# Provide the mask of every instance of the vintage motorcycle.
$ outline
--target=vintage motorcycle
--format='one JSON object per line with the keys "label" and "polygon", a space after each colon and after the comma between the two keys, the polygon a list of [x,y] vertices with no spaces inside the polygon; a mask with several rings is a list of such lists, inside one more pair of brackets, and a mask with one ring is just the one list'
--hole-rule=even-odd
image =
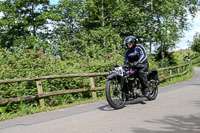
{"label": "vintage motorcycle", "polygon": [[[124,107],[126,103],[126,101],[128,101],[136,99],[139,97],[144,97],[142,90],[141,84],[139,80],[137,75],[137,71],[140,66],[141,68],[143,64],[138,64],[134,66],[133,63],[128,66],[125,67],[127,68],[117,65],[114,66],[114,69],[109,72],[109,76],[107,78],[108,80],[106,86],[106,97],[109,104],[109,105],[115,109],[120,109]],[[157,70],[154,70],[147,72],[148,78],[148,82],[150,91],[150,95],[146,98],[149,100],[155,100],[158,94],[158,72]]]}

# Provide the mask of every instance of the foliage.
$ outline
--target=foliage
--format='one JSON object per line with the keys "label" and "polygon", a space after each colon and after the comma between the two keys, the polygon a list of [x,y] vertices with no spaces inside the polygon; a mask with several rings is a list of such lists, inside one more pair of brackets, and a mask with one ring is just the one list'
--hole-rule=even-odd
{"label": "foliage", "polygon": [[199,52],[200,54],[200,33],[197,32],[194,36],[193,38],[193,42],[191,46],[191,49],[196,52]]}
{"label": "foliage", "polygon": [[176,60],[176,58],[173,54],[173,52],[167,51],[164,52],[165,56],[165,58],[162,58],[162,52],[161,49],[160,51],[161,47],[157,49],[156,53],[154,59],[155,57],[155,60],[159,62],[158,65],[160,67],[165,67],[175,65],[177,65]]}
{"label": "foliage", "polygon": [[[6,49],[1,48],[0,51],[0,70],[1,68],[0,77],[2,79],[12,79],[19,78],[34,77],[52,75],[59,75],[77,73],[93,73],[109,71],[112,65],[111,62],[105,61],[105,57],[92,58],[88,57],[79,57],[79,55],[75,53],[70,56],[75,60],[69,60],[67,59],[63,61],[58,57],[51,56],[45,55],[42,49],[38,51],[33,50],[23,51],[13,50],[12,52]],[[42,84],[44,92],[73,89],[86,88],[90,88],[89,79],[87,78],[65,78],[61,79],[42,80]],[[12,97],[16,97],[29,95],[33,95],[37,94],[36,83],[33,81],[26,81],[26,82],[3,84],[0,84],[0,99],[4,99]],[[45,99],[49,106],[53,106],[65,103],[71,103],[78,99],[85,97],[91,97],[91,93],[84,93],[82,94],[72,94],[61,96],[50,97]],[[106,79],[104,78],[98,78],[94,80],[97,82],[96,86],[104,86]],[[8,107],[8,111],[18,110],[20,106],[16,104],[12,104]],[[38,104],[37,101],[29,101],[31,102],[26,102],[26,104]],[[116,56],[122,59],[122,57]],[[118,58],[113,58],[116,60]]]}
{"label": "foliage", "polygon": [[193,58],[192,62],[194,66],[200,67],[200,60],[199,56],[197,56]]}
{"label": "foliage", "polygon": [[[7,0],[0,3],[0,11],[3,15],[1,16],[0,23],[0,43],[2,47],[6,47],[7,48],[12,49],[15,47],[22,49],[38,49],[38,47],[43,47],[43,49],[48,49],[52,46],[49,46],[47,38],[48,38],[49,34],[48,19],[55,16],[56,15],[52,15],[48,8],[50,8],[49,1],[50,0],[25,0],[27,1],[21,0]],[[46,42],[45,46],[37,42]]]}
{"label": "foliage", "polygon": [[82,56],[88,56],[92,57],[107,54],[116,50],[120,51],[122,46],[122,41],[126,35],[133,35],[137,37],[139,42],[145,45],[149,48],[151,53],[152,46],[156,46],[160,48],[161,58],[165,59],[165,52],[175,47],[176,43],[182,35],[182,30],[188,30],[189,26],[187,20],[187,15],[190,14],[194,17],[199,8],[199,2],[192,0],[173,1],[169,0],[161,1],[163,0],[146,0],[140,1],[134,0],[120,1],[98,0],[60,0],[57,5],[50,5],[48,0],[37,0],[33,1],[27,0],[26,1],[20,0],[8,0],[0,2],[0,11],[2,14],[0,22],[0,32],[4,34],[0,34],[0,43],[2,47],[6,47],[12,49],[16,46],[21,49],[36,49],[43,48],[44,52],[50,54],[66,58],[70,52],[74,52],[78,53]]}
{"label": "foliage", "polygon": [[0,112],[3,116],[5,114],[8,107],[11,103],[9,102],[8,104],[2,107],[0,107]]}

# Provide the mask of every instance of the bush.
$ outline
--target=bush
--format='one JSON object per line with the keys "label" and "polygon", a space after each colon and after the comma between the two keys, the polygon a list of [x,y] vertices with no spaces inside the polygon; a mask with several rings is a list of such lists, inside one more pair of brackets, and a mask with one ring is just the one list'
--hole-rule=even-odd
{"label": "bush", "polygon": [[[44,54],[44,51],[41,49],[37,51],[35,50],[16,50],[11,51],[6,49],[0,49],[0,67],[1,71],[0,72],[0,76],[1,80],[6,79],[14,79],[32,77],[37,77],[51,75],[57,75],[83,73],[92,73],[105,72],[109,71],[113,64],[106,59],[106,56],[100,56],[92,58],[88,56],[81,57],[78,53],[69,53],[67,57],[64,59],[57,57]],[[89,78],[63,78],[59,79],[55,79],[41,80],[43,91],[46,92],[62,90],[75,89],[86,88],[90,88]],[[22,96],[33,95],[37,95],[37,89],[35,81],[24,81],[26,82],[10,83],[4,84],[0,84],[0,95],[1,95],[0,99],[4,99]],[[86,93],[70,94],[66,95],[54,96],[47,98],[45,100],[48,106],[54,106],[65,103],[71,103],[79,99],[84,98],[88,98],[92,95],[88,92],[84,92]],[[105,86],[106,81],[106,77],[95,77],[95,84],[98,88],[98,86]],[[19,104],[11,104],[7,109],[9,112],[16,111],[21,108]],[[113,62],[119,63],[123,62],[123,55],[117,54],[112,58]],[[34,100],[26,102],[27,106],[35,105],[39,102]],[[102,91],[98,91],[98,96],[103,96]]]}

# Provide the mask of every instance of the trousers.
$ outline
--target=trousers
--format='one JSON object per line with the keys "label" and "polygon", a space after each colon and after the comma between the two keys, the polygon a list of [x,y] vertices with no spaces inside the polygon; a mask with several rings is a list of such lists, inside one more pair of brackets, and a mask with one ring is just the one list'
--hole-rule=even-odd
{"label": "trousers", "polygon": [[147,76],[147,73],[149,69],[149,64],[150,63],[147,62],[143,63],[144,67],[140,68],[138,68],[138,72],[137,70],[138,74],[138,77],[140,81],[142,86],[142,91],[143,89],[144,93],[149,92],[149,88]]}

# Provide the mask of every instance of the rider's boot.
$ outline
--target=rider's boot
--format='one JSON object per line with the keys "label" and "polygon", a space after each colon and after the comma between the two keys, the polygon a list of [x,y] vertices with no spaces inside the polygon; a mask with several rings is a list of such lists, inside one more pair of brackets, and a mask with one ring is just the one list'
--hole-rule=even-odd
{"label": "rider's boot", "polygon": [[150,92],[149,88],[145,88],[144,91],[144,95],[145,97],[149,97],[150,93]]}

